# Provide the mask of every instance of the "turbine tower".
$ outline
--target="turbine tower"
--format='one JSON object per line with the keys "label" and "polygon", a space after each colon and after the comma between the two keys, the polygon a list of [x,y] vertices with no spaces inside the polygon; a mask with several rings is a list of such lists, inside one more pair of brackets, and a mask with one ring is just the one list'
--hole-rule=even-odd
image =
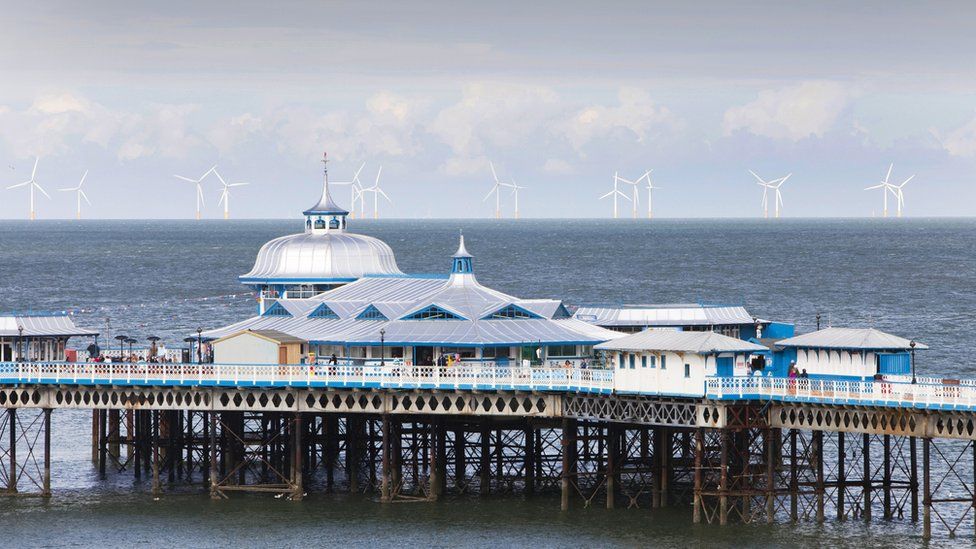
{"label": "turbine tower", "polygon": [[201,206],[206,204],[205,203],[204,195],[201,183],[210,173],[216,171],[216,165],[215,165],[197,179],[193,179],[178,175],[175,175],[176,178],[189,182],[194,183],[196,187],[196,219],[201,220]]}
{"label": "turbine tower", "polygon": [[250,183],[242,182],[228,184],[214,167],[213,172],[219,180],[223,186],[219,201],[218,202],[218,206],[223,202],[224,210],[224,218],[225,220],[229,219],[229,204],[230,188],[248,185]]}
{"label": "turbine tower", "polygon": [[8,190],[21,187],[28,186],[29,190],[29,220],[33,221],[36,219],[35,206],[35,198],[34,193],[35,189],[41,192],[45,196],[50,200],[50,195],[36,182],[36,172],[39,160],[39,157],[36,157],[34,167],[30,179],[27,181],[7,187]]}
{"label": "turbine tower", "polygon": [[518,195],[519,191],[527,188],[527,187],[518,185],[514,180],[510,183],[502,183],[501,185],[512,189],[512,195],[514,195],[514,219],[520,219],[519,206]]}
{"label": "turbine tower", "polygon": [[661,189],[653,185],[651,179],[651,174],[653,171],[653,169],[647,171],[643,177],[647,179],[647,187],[645,187],[647,191],[647,201],[648,207],[647,216],[648,220],[653,218],[653,209],[652,194],[654,190]]}
{"label": "turbine tower", "polygon": [[500,190],[502,186],[511,186],[508,184],[503,183],[497,178],[497,173],[491,161],[489,161],[490,170],[491,170],[494,182],[492,187],[483,200],[486,201],[494,194],[496,199],[495,202],[495,219],[499,219],[501,217],[500,204]]}
{"label": "turbine tower", "polygon": [[622,197],[626,200],[631,200],[627,195],[618,190],[618,183],[620,179],[616,171],[614,174],[614,182],[613,189],[599,198],[600,200],[612,197],[613,199],[613,218],[618,219],[618,197]]}
{"label": "turbine tower", "polygon": [[768,219],[768,193],[771,189],[775,191],[775,216],[779,218],[779,208],[782,203],[782,198],[778,187],[789,178],[792,174],[786,176],[781,178],[769,181],[764,180],[753,171],[748,170],[757,180],[757,184],[763,187],[763,194],[761,202],[763,209],[763,217]]}
{"label": "turbine tower", "polygon": [[373,218],[378,220],[378,200],[379,196],[383,196],[386,200],[392,204],[392,201],[388,195],[380,188],[379,183],[380,177],[382,170],[382,166],[380,166],[377,173],[374,185],[368,188],[363,189],[360,194],[362,195],[368,192],[372,192],[374,197],[373,212]]}
{"label": "turbine tower", "polygon": [[356,207],[356,203],[362,194],[364,187],[358,177],[365,166],[365,162],[363,162],[360,167],[355,173],[351,181],[330,182],[331,185],[350,185],[351,192],[350,213],[350,218],[354,219],[356,215],[355,211]]}
{"label": "turbine tower", "polygon": [[88,171],[86,170],[78,185],[74,187],[59,189],[59,191],[66,192],[76,192],[77,206],[76,215],[76,219],[81,220],[81,204],[82,198],[90,207],[91,205],[90,200],[82,189],[83,184],[87,176]]}

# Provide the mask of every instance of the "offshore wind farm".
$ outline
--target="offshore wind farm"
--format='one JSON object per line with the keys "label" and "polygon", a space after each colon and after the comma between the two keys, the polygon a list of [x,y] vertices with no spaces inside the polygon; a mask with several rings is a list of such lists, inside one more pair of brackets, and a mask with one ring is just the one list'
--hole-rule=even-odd
{"label": "offshore wind farm", "polygon": [[0,522],[9,546],[80,546],[607,547],[943,547],[976,540],[976,333],[970,328],[976,305],[976,75],[972,70],[976,5],[954,0],[932,5],[870,1],[854,4],[758,2],[462,3],[331,2],[75,3],[57,1],[7,5],[0,26],[0,253]]}

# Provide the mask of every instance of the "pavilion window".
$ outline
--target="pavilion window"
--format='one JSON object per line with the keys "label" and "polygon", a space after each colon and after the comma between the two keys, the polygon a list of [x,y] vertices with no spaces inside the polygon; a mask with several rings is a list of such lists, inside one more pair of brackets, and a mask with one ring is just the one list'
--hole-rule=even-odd
{"label": "pavilion window", "polygon": [[690,364],[686,363],[684,365],[684,377],[686,378],[690,378],[690,371],[691,367]]}
{"label": "pavilion window", "polygon": [[456,314],[435,305],[432,305],[424,309],[403,317],[403,320],[464,320],[463,318]]}
{"label": "pavilion window", "polygon": [[547,347],[547,356],[555,358],[558,357],[576,357],[576,345],[551,345]]}
{"label": "pavilion window", "polygon": [[386,316],[374,306],[370,305],[365,309],[358,315],[357,319],[362,320],[388,320]]}
{"label": "pavilion window", "polygon": [[667,365],[666,364],[666,355],[664,355],[662,354],[660,358],[661,358],[660,363],[661,366],[660,366],[662,370],[666,369]]}
{"label": "pavilion window", "polygon": [[476,349],[472,347],[442,347],[440,350],[441,354],[444,355],[457,354],[463,359],[472,359],[476,358]]}
{"label": "pavilion window", "polygon": [[642,355],[641,360],[642,358],[642,363],[641,367],[645,369],[647,368],[648,364],[648,359],[647,355]]}
{"label": "pavilion window", "polygon": [[539,316],[515,305],[509,305],[489,315],[486,319],[493,320],[520,319],[529,319],[540,318]]}

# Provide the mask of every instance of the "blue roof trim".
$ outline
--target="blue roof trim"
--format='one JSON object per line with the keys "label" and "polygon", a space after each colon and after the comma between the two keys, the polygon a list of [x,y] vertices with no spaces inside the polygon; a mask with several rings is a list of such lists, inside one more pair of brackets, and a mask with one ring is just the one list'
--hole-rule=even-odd
{"label": "blue roof trim", "polygon": [[390,320],[380,310],[373,305],[369,305],[355,317],[358,320]]}
{"label": "blue roof trim", "polygon": [[[398,320],[447,320],[454,321],[458,320],[467,321],[468,319],[455,312],[435,304],[433,304],[419,310],[406,314]],[[419,318],[425,314],[426,313],[444,315],[447,318]]]}
{"label": "blue roof trim", "polygon": [[315,278],[311,277],[307,278],[259,278],[239,276],[239,282],[243,284],[250,284],[259,283],[263,284],[280,283],[287,283],[291,282],[295,283],[308,282],[341,283],[349,283],[360,279],[354,278]]}
{"label": "blue roof trim", "polygon": [[330,319],[340,319],[339,315],[330,307],[326,303],[322,303],[307,315],[307,318]]}
{"label": "blue roof trim", "polygon": [[281,303],[276,301],[272,306],[265,310],[265,312],[260,316],[264,317],[268,316],[289,317],[293,316]]}
{"label": "blue roof trim", "polygon": [[494,316],[509,309],[513,309],[524,314],[528,317],[527,319],[543,319],[543,317],[538,314],[512,303],[502,307],[500,309],[496,310],[481,318],[481,320],[527,320],[525,318],[500,316],[499,318]]}
{"label": "blue roof trim", "polygon": [[365,278],[384,278],[407,279],[441,279],[445,280],[450,278],[450,274],[437,273],[439,274],[367,274],[362,277]]}
{"label": "blue roof trim", "polygon": [[388,346],[426,347],[431,346],[464,347],[484,348],[512,346],[517,347],[537,347],[541,344],[545,346],[554,345],[592,345],[601,341],[599,340],[577,341],[537,341],[527,342],[523,341],[511,342],[476,343],[466,342],[423,342],[397,341],[387,340],[383,342],[377,341],[345,341],[313,340],[309,344],[320,345],[355,346],[377,347],[382,344]]}

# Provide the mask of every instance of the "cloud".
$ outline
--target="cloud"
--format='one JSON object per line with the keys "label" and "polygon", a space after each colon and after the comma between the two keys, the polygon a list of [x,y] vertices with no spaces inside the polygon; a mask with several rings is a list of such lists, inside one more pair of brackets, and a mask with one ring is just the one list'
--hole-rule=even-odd
{"label": "cloud", "polygon": [[950,155],[954,156],[971,157],[976,156],[976,116],[972,120],[942,137],[933,132],[939,140],[943,147]]}
{"label": "cloud", "polygon": [[730,135],[737,131],[744,131],[769,138],[796,141],[812,136],[821,137],[834,126],[839,116],[848,105],[853,95],[851,88],[839,83],[826,81],[811,81],[774,90],[761,91],[756,100],[744,105],[730,108],[724,114],[723,127],[725,134]]}
{"label": "cloud", "polygon": [[650,134],[657,130],[672,129],[678,126],[677,120],[666,108],[656,105],[648,92],[635,88],[622,88],[618,93],[619,104],[614,106],[594,105],[583,108],[574,114],[561,128],[573,148],[579,151],[594,140],[603,140],[616,136],[622,132],[622,136],[638,142],[645,142]]}
{"label": "cloud", "polygon": [[548,173],[564,175],[573,173],[574,169],[570,163],[564,160],[555,158],[546,159],[542,169]]}

